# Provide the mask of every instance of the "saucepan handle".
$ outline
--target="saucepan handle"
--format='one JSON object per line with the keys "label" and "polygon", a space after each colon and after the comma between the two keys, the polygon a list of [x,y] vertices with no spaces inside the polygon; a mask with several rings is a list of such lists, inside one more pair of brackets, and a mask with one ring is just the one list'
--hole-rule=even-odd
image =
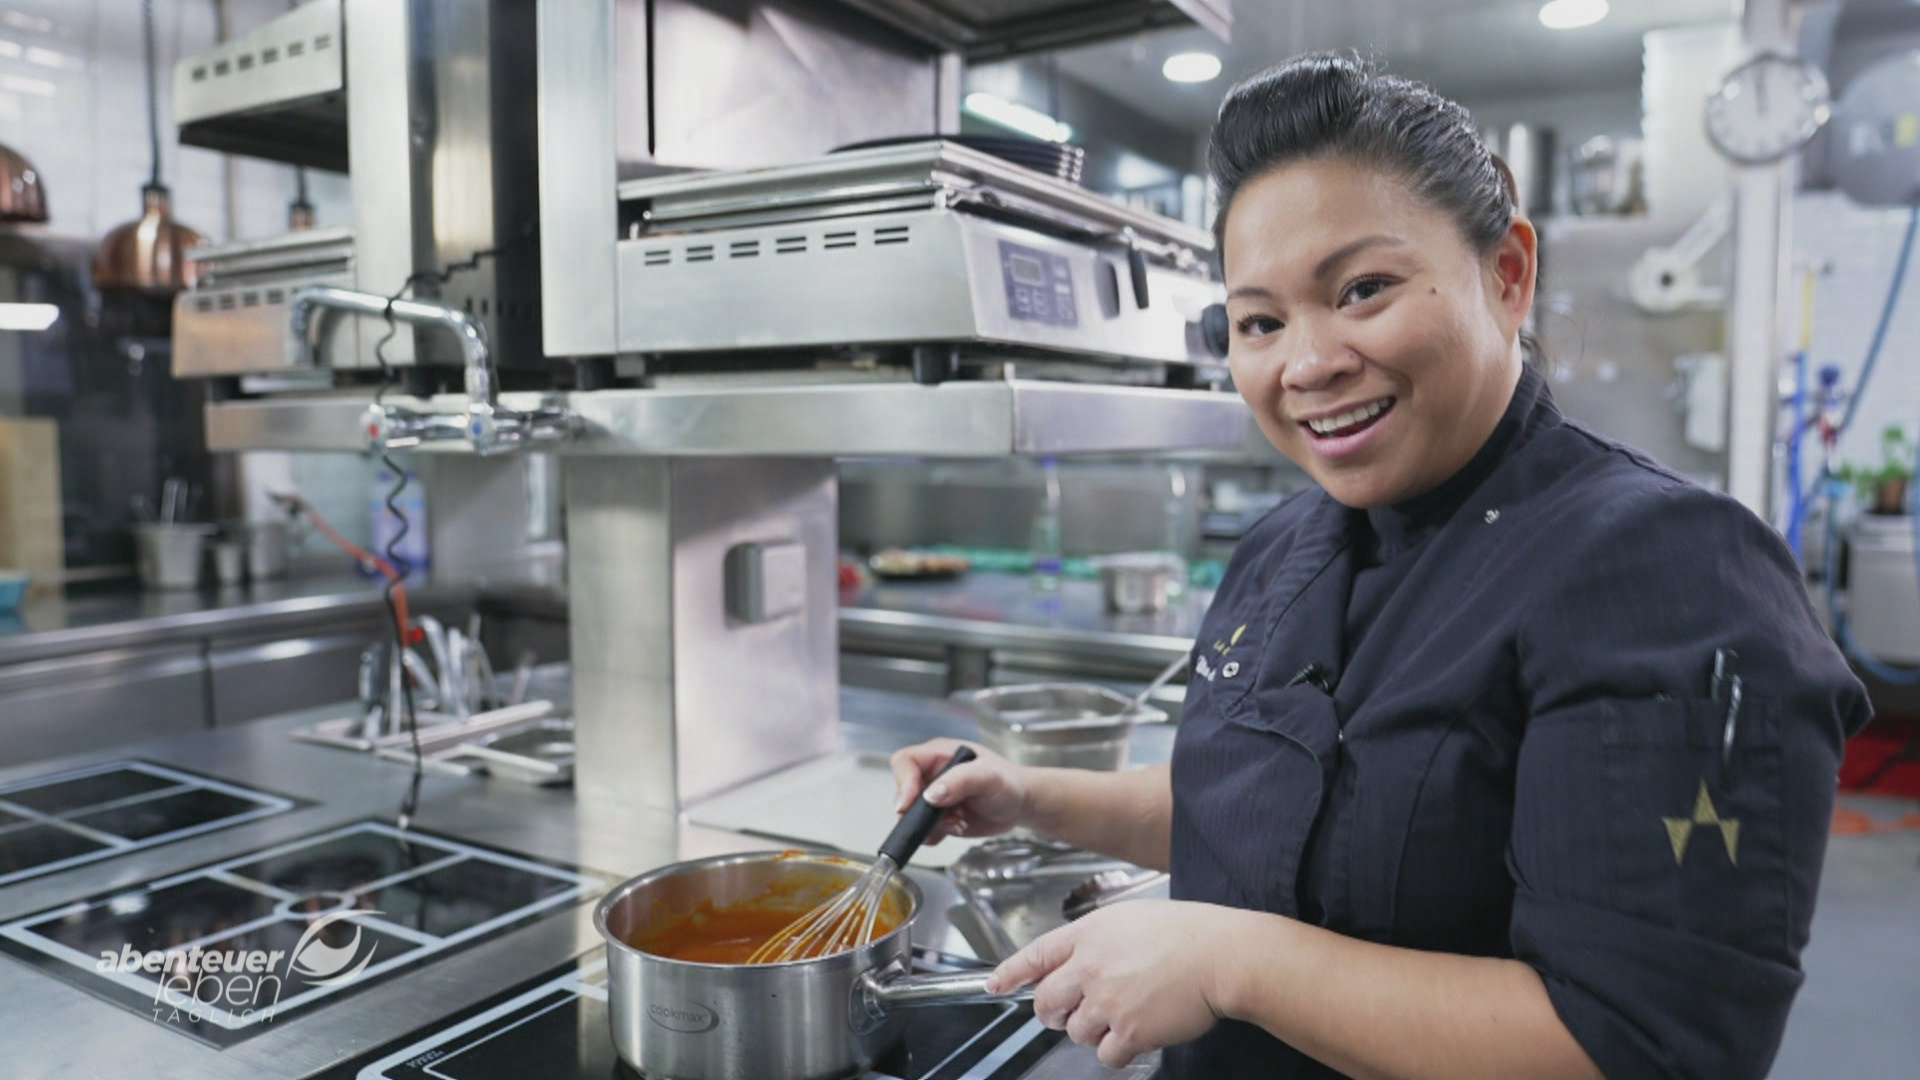
{"label": "saucepan handle", "polygon": [[1014,1003],[1031,1000],[1034,988],[1027,986],[1007,994],[988,993],[986,986],[991,968],[951,972],[910,974],[905,960],[897,960],[881,968],[862,973],[853,986],[850,1004],[850,1024],[858,1035],[874,1029],[899,1010],[937,1006]]}

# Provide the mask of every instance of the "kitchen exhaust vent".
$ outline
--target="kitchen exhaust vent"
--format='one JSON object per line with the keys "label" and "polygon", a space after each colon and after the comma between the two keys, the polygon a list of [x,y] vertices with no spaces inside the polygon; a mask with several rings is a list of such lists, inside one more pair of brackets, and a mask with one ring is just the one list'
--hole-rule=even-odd
{"label": "kitchen exhaust vent", "polygon": [[844,4],[887,23],[943,51],[955,51],[974,62],[1029,53],[1087,45],[1150,31],[1198,26],[1223,41],[1231,40],[1231,0],[977,0],[840,0]]}

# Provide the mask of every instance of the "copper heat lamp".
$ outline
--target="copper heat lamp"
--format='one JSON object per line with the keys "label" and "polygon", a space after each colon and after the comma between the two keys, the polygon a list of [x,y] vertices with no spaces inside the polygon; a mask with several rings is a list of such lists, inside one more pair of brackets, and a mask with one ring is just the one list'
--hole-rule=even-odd
{"label": "copper heat lamp", "polygon": [[0,223],[44,223],[49,219],[42,176],[25,157],[4,144],[0,144]]}
{"label": "copper heat lamp", "polygon": [[123,289],[165,294],[175,292],[193,284],[194,270],[184,257],[186,249],[205,243],[205,236],[171,218],[169,191],[160,179],[160,153],[153,0],[143,0],[151,172],[149,182],[142,187],[143,213],[139,219],[120,226],[107,233],[96,254],[91,275],[96,286],[103,289]]}

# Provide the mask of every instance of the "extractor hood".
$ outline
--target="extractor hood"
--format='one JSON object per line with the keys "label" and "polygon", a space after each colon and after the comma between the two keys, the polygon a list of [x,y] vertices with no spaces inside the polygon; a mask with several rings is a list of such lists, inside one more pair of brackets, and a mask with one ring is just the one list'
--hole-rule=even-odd
{"label": "extractor hood", "polygon": [[348,163],[342,0],[310,0],[253,30],[178,61],[174,74],[175,115],[181,144],[344,173]]}
{"label": "extractor hood", "polygon": [[1147,31],[1196,25],[1224,41],[1231,39],[1231,0],[841,0],[844,4],[862,11],[943,50],[956,52],[973,61],[1086,45]]}

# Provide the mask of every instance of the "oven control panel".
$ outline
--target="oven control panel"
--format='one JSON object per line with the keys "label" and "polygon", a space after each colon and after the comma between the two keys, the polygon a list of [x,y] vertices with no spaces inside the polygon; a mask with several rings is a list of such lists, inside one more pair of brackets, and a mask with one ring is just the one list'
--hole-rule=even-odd
{"label": "oven control panel", "polygon": [[1001,240],[999,244],[1000,260],[1009,313],[1013,319],[1069,328],[1077,327],[1079,323],[1070,263],[1064,256]]}

